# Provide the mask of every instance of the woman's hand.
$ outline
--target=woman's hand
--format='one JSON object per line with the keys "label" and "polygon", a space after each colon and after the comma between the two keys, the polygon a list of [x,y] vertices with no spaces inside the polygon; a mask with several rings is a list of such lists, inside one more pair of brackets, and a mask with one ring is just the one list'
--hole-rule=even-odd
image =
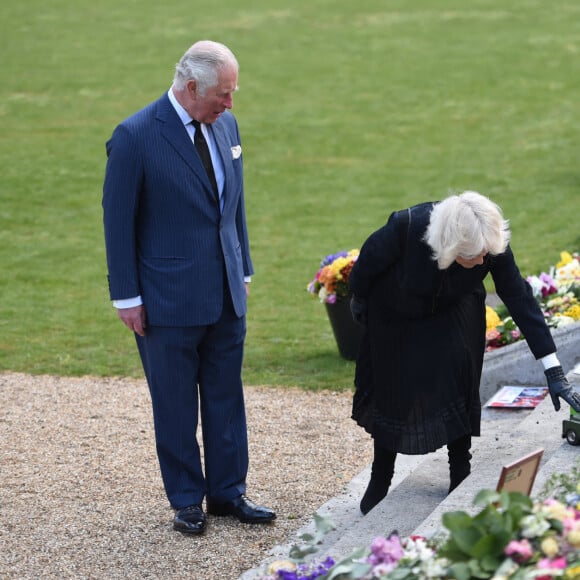
{"label": "woman's hand", "polygon": [[580,412],[580,395],[574,391],[566,377],[561,366],[557,366],[547,369],[544,373],[546,376],[550,394],[554,407],[557,412],[560,408],[560,404],[559,397],[565,400],[575,411]]}
{"label": "woman's hand", "polygon": [[367,325],[368,318],[367,317],[367,305],[365,300],[357,297],[353,295],[350,301],[350,307],[352,316],[354,321],[360,325],[365,326]]}

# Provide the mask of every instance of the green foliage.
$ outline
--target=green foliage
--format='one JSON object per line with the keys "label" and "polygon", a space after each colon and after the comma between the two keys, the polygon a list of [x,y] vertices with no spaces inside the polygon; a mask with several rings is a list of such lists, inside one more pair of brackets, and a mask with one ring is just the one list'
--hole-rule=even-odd
{"label": "green foliage", "polygon": [[289,553],[290,558],[298,563],[304,561],[307,556],[318,552],[318,546],[327,534],[337,528],[332,519],[315,513],[312,518],[315,524],[315,534],[304,533],[300,537],[302,544],[295,544],[291,546]]}
{"label": "green foliage", "polygon": [[504,550],[510,540],[516,538],[523,517],[532,512],[533,504],[528,496],[515,492],[496,492],[484,490],[477,494],[474,500],[475,505],[483,507],[474,517],[462,511],[448,512],[443,515],[442,522],[449,532],[448,540],[439,549],[439,555],[448,558],[453,564],[450,568],[450,576],[459,580],[469,580],[469,578],[490,578],[505,559]]}
{"label": "green foliage", "polygon": [[580,301],[580,284],[576,283],[574,283],[568,288],[568,292],[570,292],[574,295],[576,299]]}
{"label": "green foliage", "polygon": [[371,568],[371,565],[363,561],[359,561],[366,553],[366,548],[359,548],[333,566],[332,570],[324,577],[320,580],[337,580],[341,579],[356,580],[365,577]]}
{"label": "green foliage", "polygon": [[580,6],[576,1],[501,0],[389,2],[330,0],[226,2],[209,5],[176,0],[169,5],[149,0],[139,2],[30,0],[1,3],[0,20],[2,63],[0,70],[0,158],[3,170],[0,185],[0,370],[69,375],[142,375],[133,339],[117,320],[108,300],[102,234],[100,199],[105,160],[104,144],[117,122],[161,95],[171,83],[173,63],[196,38],[214,38],[231,46],[241,62],[240,89],[234,105],[243,138],[248,212],[255,274],[250,299],[244,377],[247,384],[298,385],[307,388],[347,389],[352,385],[353,363],[340,359],[324,309],[305,289],[326,254],[356,247],[396,209],[463,189],[477,189],[501,204],[512,225],[514,250],[524,274],[536,273],[553,263],[562,249],[579,248],[577,160]]}
{"label": "green foliage", "polygon": [[576,459],[573,465],[570,466],[567,472],[558,473],[553,473],[545,482],[540,494],[543,497],[550,497],[564,503],[570,494],[577,493],[580,480],[580,459]]}

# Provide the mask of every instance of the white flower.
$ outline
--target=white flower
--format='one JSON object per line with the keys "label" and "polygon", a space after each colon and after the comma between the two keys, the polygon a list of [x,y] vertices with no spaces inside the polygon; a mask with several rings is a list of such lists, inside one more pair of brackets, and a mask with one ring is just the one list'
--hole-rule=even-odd
{"label": "white flower", "polygon": [[440,558],[432,559],[425,561],[421,568],[425,578],[444,578],[446,574],[449,563],[446,559]]}
{"label": "white flower", "polygon": [[555,278],[557,282],[560,287],[564,286],[568,286],[574,282],[578,282],[580,279],[580,262],[575,258],[567,264],[557,269],[556,272]]}
{"label": "white flower", "polygon": [[552,317],[551,322],[552,323],[554,327],[558,328],[566,325],[575,323],[576,321],[571,317],[563,315],[556,315]]}
{"label": "white flower", "polygon": [[534,296],[537,297],[541,297],[542,295],[541,291],[544,284],[543,283],[538,276],[528,276],[527,281],[531,287]]}
{"label": "white flower", "polygon": [[525,538],[532,538],[541,537],[550,527],[550,525],[543,516],[536,514],[531,514],[522,518],[521,523],[521,535]]}

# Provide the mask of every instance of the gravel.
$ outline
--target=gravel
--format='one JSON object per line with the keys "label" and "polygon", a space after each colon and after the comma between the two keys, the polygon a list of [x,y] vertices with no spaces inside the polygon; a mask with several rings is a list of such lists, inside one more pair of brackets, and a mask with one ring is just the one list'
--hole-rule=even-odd
{"label": "gravel", "polygon": [[273,546],[285,543],[327,500],[343,491],[347,483],[371,461],[372,449],[369,437],[350,418],[351,392],[308,392],[295,388],[245,387],[250,447],[250,472],[248,478],[248,496],[254,501],[274,508],[279,516],[272,525],[245,525],[232,518],[209,517],[205,536],[190,538],[172,530],[173,513],[164,494],[155,452],[149,393],[144,380],[119,378],[69,378],[0,373],[0,389],[3,403],[0,412],[1,461],[0,532],[0,578],[176,578],[198,580],[235,580],[245,571],[260,565]]}

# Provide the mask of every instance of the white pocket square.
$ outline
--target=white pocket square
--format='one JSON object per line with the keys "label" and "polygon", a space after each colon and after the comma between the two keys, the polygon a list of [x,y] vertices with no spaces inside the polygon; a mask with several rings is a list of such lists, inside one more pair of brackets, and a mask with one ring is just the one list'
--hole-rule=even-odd
{"label": "white pocket square", "polygon": [[231,147],[232,159],[237,159],[241,156],[242,152],[242,149],[240,145],[236,145],[236,146]]}

